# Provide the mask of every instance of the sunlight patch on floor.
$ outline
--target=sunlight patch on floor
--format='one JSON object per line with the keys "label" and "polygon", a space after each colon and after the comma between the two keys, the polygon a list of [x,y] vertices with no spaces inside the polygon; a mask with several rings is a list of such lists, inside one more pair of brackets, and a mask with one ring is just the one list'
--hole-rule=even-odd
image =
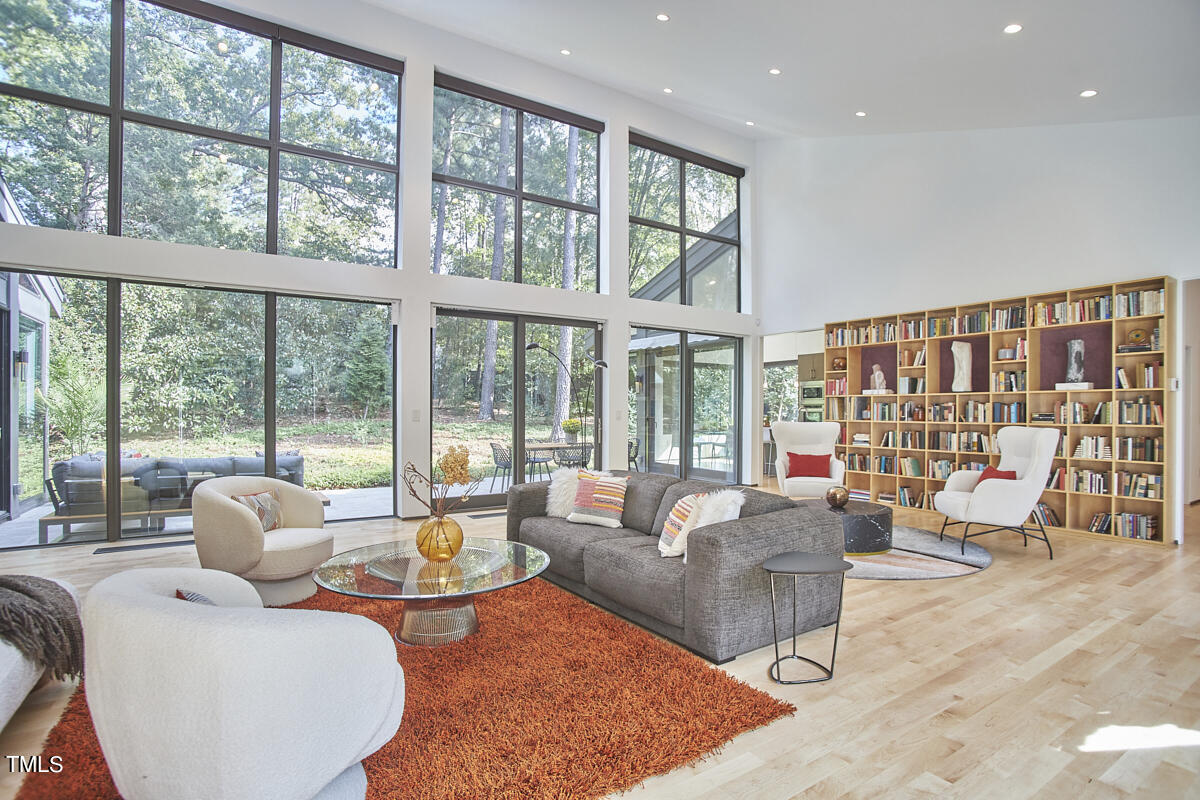
{"label": "sunlight patch on floor", "polygon": [[1079,748],[1080,752],[1100,752],[1138,750],[1188,746],[1200,746],[1200,731],[1180,728],[1173,724],[1164,724],[1152,727],[1112,725],[1100,728],[1088,736]]}

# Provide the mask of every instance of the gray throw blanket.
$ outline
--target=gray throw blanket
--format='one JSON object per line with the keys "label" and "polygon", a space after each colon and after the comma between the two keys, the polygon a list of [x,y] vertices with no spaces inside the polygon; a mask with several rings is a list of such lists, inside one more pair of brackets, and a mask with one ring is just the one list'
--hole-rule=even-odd
{"label": "gray throw blanket", "polygon": [[78,610],[70,593],[55,582],[40,577],[17,575],[0,575],[0,637],[13,645],[26,657],[50,671],[55,679],[62,680],[83,675],[83,636]]}

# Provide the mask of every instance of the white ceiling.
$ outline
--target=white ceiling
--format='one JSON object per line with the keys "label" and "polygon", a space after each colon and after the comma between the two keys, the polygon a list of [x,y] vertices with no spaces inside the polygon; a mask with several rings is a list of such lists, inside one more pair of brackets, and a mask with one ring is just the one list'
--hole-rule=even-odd
{"label": "white ceiling", "polygon": [[[743,134],[821,136],[1023,126],[1200,114],[1200,0],[737,0],[371,0],[404,15],[708,120],[736,127]],[[1025,26],[1019,34],[1004,34],[1001,29],[1014,22]],[[1099,96],[1082,100],[1080,90],[1097,88]],[[672,16],[668,23],[654,19],[660,11]],[[780,77],[768,76],[770,66],[784,70]]]}

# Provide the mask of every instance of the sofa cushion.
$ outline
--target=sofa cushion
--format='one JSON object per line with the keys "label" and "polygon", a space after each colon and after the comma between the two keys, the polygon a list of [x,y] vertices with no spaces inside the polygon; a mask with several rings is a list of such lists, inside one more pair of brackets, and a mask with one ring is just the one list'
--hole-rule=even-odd
{"label": "sofa cushion", "polygon": [[741,508],[740,519],[795,507],[795,502],[786,497],[759,490],[746,488],[742,490],[745,495],[746,499]]}
{"label": "sofa cushion", "polygon": [[584,552],[584,570],[588,587],[622,605],[677,627],[684,627],[685,578],[686,568],[680,559],[661,558],[655,538],[640,535],[634,537],[599,541],[588,545]]}
{"label": "sofa cushion", "polygon": [[240,575],[247,580],[281,580],[299,576],[311,571],[333,556],[333,536],[329,531],[319,528],[280,528],[264,534],[262,559],[250,570]]}
{"label": "sofa cushion", "polygon": [[666,519],[674,505],[682,498],[690,494],[705,493],[729,487],[709,481],[689,480],[685,481],[677,481],[665,490],[652,526],[651,534],[656,537],[661,535]]}
{"label": "sofa cushion", "polygon": [[[531,517],[522,521],[520,529],[520,541],[544,551],[549,555],[550,561],[547,570],[580,583],[584,583],[584,551],[587,546],[595,542],[613,538],[624,538],[641,533],[624,528],[609,528],[568,522],[564,519],[544,517]],[[656,540],[646,539],[652,543]]]}
{"label": "sofa cushion", "polygon": [[580,469],[573,511],[567,516],[567,520],[572,522],[598,525],[611,528],[620,528],[624,505],[624,500],[628,479],[623,476],[607,476]]}
{"label": "sofa cushion", "polygon": [[645,534],[656,536],[661,533],[661,525],[655,526],[655,519],[667,489],[680,481],[677,477],[663,474],[634,472],[630,473],[617,472],[616,474],[628,474],[630,478],[625,499],[625,506],[622,518],[622,526],[640,531]]}

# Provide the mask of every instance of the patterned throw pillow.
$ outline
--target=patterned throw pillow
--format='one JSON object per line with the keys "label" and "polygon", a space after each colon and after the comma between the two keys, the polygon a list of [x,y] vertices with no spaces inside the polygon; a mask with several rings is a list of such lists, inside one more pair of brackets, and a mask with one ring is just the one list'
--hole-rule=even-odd
{"label": "patterned throw pillow", "polygon": [[664,557],[677,557],[685,554],[687,535],[695,526],[708,493],[699,493],[685,496],[676,502],[665,521],[658,544],[660,555]]}
{"label": "patterned throw pillow", "polygon": [[[580,469],[571,467],[560,467],[551,474],[550,486],[547,494],[546,513],[548,517],[566,518],[574,511],[575,499],[578,488]],[[590,471],[590,474],[597,477],[611,477],[611,473]]]}
{"label": "patterned throw pillow", "polygon": [[579,470],[579,483],[576,493],[573,512],[566,517],[571,522],[596,525],[613,528],[620,528],[624,505],[624,501],[628,480],[627,476],[606,476],[584,470]]}
{"label": "patterned throw pillow", "polygon": [[232,499],[248,507],[257,517],[265,533],[282,526],[282,512],[278,492],[274,488],[267,491],[245,495],[232,495]]}
{"label": "patterned throw pillow", "polygon": [[190,590],[182,589],[177,589],[174,596],[178,599],[200,604],[213,606],[217,605],[205,595]]}

